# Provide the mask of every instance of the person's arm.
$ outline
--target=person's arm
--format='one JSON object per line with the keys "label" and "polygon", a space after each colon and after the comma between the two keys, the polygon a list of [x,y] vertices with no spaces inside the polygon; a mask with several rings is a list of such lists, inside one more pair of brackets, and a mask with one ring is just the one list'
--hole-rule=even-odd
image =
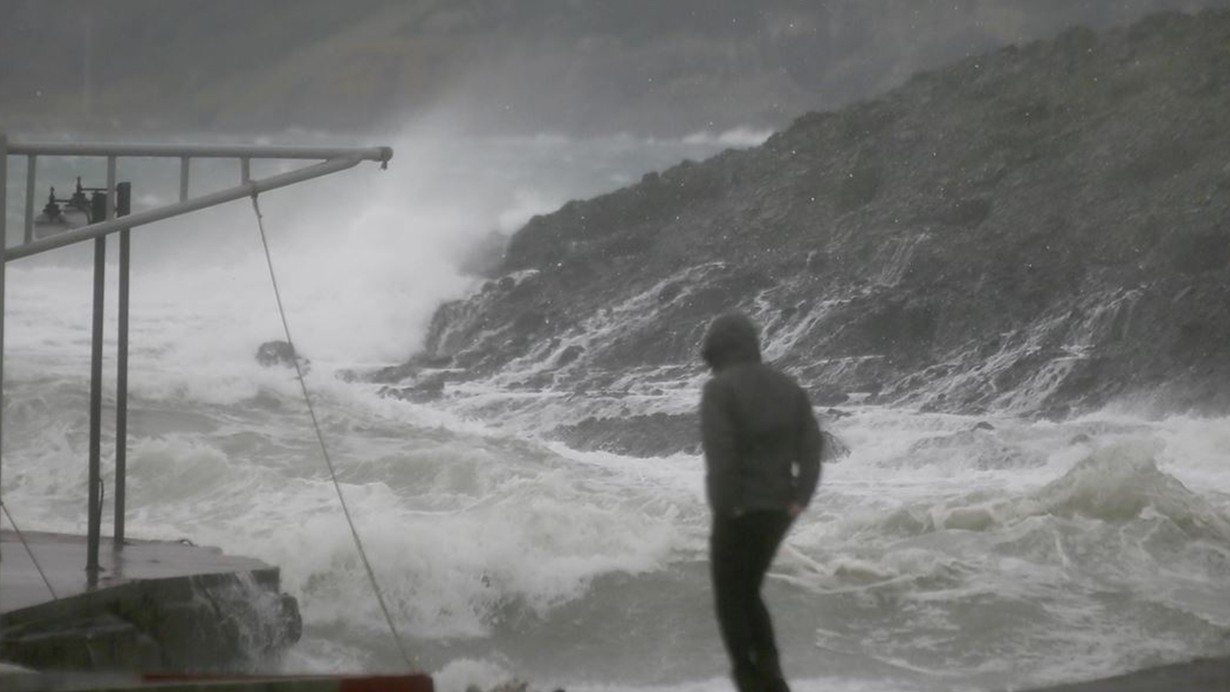
{"label": "person's arm", "polygon": [[717,513],[731,513],[737,509],[738,488],[737,463],[737,451],[732,401],[729,389],[723,387],[717,379],[711,379],[706,384],[703,391],[701,406],[701,436],[707,471],[706,480],[707,493],[710,504]]}
{"label": "person's arm", "polygon": [[800,388],[797,418],[799,447],[797,451],[798,476],[796,486],[796,505],[799,512],[808,505],[820,480],[821,472],[821,462],[824,440],[807,393]]}

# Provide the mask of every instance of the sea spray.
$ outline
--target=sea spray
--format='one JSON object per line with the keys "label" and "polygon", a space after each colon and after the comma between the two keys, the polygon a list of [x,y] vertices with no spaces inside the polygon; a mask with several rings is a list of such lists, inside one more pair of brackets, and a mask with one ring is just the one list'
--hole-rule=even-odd
{"label": "sea spray", "polygon": [[[510,388],[512,371],[450,385],[430,404],[381,397],[379,385],[336,379],[333,374],[416,349],[414,315],[464,284],[442,280],[439,293],[410,291],[417,260],[403,265],[380,254],[406,251],[396,224],[448,218],[403,216],[409,202],[392,183],[358,219],[343,219],[347,198],[296,197],[262,200],[276,235],[275,261],[286,262],[291,320],[314,367],[307,379],[342,486],[398,623],[425,669],[484,685],[506,674],[578,690],[714,690],[727,688],[708,584],[702,460],[684,450],[643,458],[575,448],[551,435],[560,420],[626,418],[647,412],[684,416],[695,407],[704,373],[695,363],[611,369],[591,388]],[[1182,416],[1153,420],[1110,411],[1064,422],[930,413],[853,402],[825,423],[850,447],[850,455],[827,466],[818,498],[793,529],[765,587],[781,629],[786,662],[798,690],[937,690],[998,688],[1118,671],[1134,665],[1225,651],[1229,471],[1225,471],[1226,421]],[[135,235],[140,261],[135,275],[130,415],[129,536],[192,540],[275,563],[305,614],[305,638],[284,662],[288,672],[386,670],[401,665],[359,564],[292,373],[255,363],[256,346],[279,335],[266,279],[252,250],[250,208],[239,205],[192,234]],[[87,265],[10,266],[6,371],[4,499],[24,528],[83,531],[90,274]],[[593,314],[596,333],[618,336],[638,312]],[[783,354],[810,337],[783,322],[774,332]],[[523,147],[507,172],[553,169],[556,160],[529,160]],[[500,225],[502,209],[476,215],[475,238]],[[103,476],[113,479],[113,442],[104,431]],[[370,233],[377,243],[341,251],[339,237],[358,243]],[[105,424],[112,414],[113,389],[105,389]],[[517,375],[551,371],[529,361]],[[575,162],[600,158],[580,145]],[[114,372],[111,337],[105,371]]]}

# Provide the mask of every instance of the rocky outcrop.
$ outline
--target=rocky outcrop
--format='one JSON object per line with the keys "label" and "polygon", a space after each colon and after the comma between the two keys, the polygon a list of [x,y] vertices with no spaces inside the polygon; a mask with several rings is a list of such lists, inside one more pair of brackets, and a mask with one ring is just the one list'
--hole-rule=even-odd
{"label": "rocky outcrop", "polygon": [[[499,375],[506,386],[582,392],[606,387],[633,372],[643,384],[701,375],[696,350],[706,322],[722,310],[748,310],[764,328],[767,356],[799,375],[819,398],[858,394],[861,400],[958,412],[998,411],[1061,417],[1126,398],[1171,410],[1230,411],[1230,97],[1230,11],[1162,15],[1101,35],[1077,28],[1050,40],[972,57],[941,71],[925,73],[885,96],[838,111],[806,115],[759,147],[646,175],[638,184],[534,218],[512,238],[499,271],[471,298],[443,306],[433,320],[425,351],[385,380],[412,387],[420,363],[449,370],[451,379]],[[583,420],[559,431],[567,439],[588,425]]]}
{"label": "rocky outcrop", "polygon": [[255,355],[256,360],[262,367],[272,367],[276,366],[290,368],[296,368],[305,373],[310,370],[311,362],[297,353],[293,345],[283,340],[274,340],[261,343]]}
{"label": "rocky outcrop", "polygon": [[285,366],[293,366],[297,357],[295,350],[292,345],[287,342],[279,340],[263,342],[258,348],[255,356],[258,363],[265,367],[271,367],[276,365]]}

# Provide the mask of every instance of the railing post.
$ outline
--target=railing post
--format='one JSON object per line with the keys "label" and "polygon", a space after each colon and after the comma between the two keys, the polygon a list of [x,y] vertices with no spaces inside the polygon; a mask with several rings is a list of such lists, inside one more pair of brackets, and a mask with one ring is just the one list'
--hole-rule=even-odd
{"label": "railing post", "polygon": [[[389,147],[359,148],[310,148],[135,145],[13,144],[0,132],[0,403],[3,399],[5,282],[7,262],[90,239],[95,241],[91,359],[88,490],[87,585],[96,588],[100,571],[99,552],[104,487],[101,482],[102,363],[105,296],[106,234],[120,232],[119,322],[116,429],[115,550],[123,546],[126,484],[128,340],[130,289],[130,228],[143,225],[345,170],[364,160],[378,161],[384,168],[394,153]],[[38,156],[104,156],[108,158],[106,220],[91,223],[85,228],[61,231],[38,240],[33,238],[35,181]],[[181,161],[180,202],[115,219],[116,159],[122,157],[177,157]],[[189,199],[189,164],[192,157],[239,158],[241,185]],[[7,207],[8,155],[27,156],[25,241],[9,249],[7,242]],[[325,159],[317,164],[254,181],[251,177],[251,158]],[[0,407],[0,450],[3,438],[3,411]]]}
{"label": "railing post", "polygon": [[37,157],[36,155],[28,155],[27,161],[26,198],[25,219],[23,237],[23,242],[28,243],[32,241],[33,237],[33,229],[35,202],[35,192]]}
{"label": "railing post", "polygon": [[6,261],[16,260],[68,245],[173,217],[226,202],[249,197],[255,192],[261,193],[354,167],[362,160],[358,155],[327,160],[311,166],[262,179],[158,208],[134,213],[128,216],[57,233],[29,244],[11,248],[5,257]]}
{"label": "railing post", "polygon": [[[113,549],[119,551],[123,550],[125,534],[127,426],[128,402],[129,316],[130,274],[130,229],[120,231],[118,294],[117,380],[114,509]],[[107,220],[115,218],[116,188],[115,157],[110,157],[108,163],[108,173]]]}
{"label": "railing post", "polygon": [[99,550],[101,535],[101,460],[100,456],[101,426],[103,323],[105,278],[106,236],[98,236],[95,240],[93,299],[93,310],[91,368],[88,488],[87,583],[90,588],[96,587],[98,581],[99,563]]}

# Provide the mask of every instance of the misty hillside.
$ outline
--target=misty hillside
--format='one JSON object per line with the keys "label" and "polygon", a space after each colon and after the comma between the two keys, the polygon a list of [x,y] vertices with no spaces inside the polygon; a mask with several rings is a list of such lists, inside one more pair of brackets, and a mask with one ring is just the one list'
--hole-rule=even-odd
{"label": "misty hillside", "polygon": [[871,0],[676,0],[672,2],[577,0],[210,0],[113,0],[105,5],[87,0],[0,0],[0,124],[14,131],[279,131],[292,126],[349,131],[395,128],[414,118],[442,117],[453,127],[482,132],[554,131],[587,134],[627,131],[671,135],[746,125],[776,128],[809,110],[830,109],[903,83],[911,74],[999,46],[1047,37],[1076,24],[1099,28],[1136,19],[1151,10],[1225,6],[1230,0],[1036,0]]}
{"label": "misty hillside", "polygon": [[[441,308],[423,354],[380,375],[400,397],[447,397],[451,383],[498,373],[511,389],[584,395],[572,404],[579,420],[562,422],[557,434],[576,444],[614,445],[617,450],[662,452],[693,438],[689,412],[654,412],[654,389],[701,372],[697,348],[708,320],[727,309],[747,310],[764,326],[768,357],[805,380],[817,403],[831,406],[857,397],[884,404],[966,413],[997,412],[1062,418],[1115,403],[1159,411],[1230,412],[1230,78],[1230,10],[1191,15],[1161,14],[1103,35],[1077,28],[1050,40],[976,56],[913,79],[882,97],[830,112],[807,114],[761,146],[647,175],[636,185],[535,218],[513,236],[502,263],[479,293]],[[584,420],[587,402],[627,397],[629,439],[610,439],[620,422]]]}

